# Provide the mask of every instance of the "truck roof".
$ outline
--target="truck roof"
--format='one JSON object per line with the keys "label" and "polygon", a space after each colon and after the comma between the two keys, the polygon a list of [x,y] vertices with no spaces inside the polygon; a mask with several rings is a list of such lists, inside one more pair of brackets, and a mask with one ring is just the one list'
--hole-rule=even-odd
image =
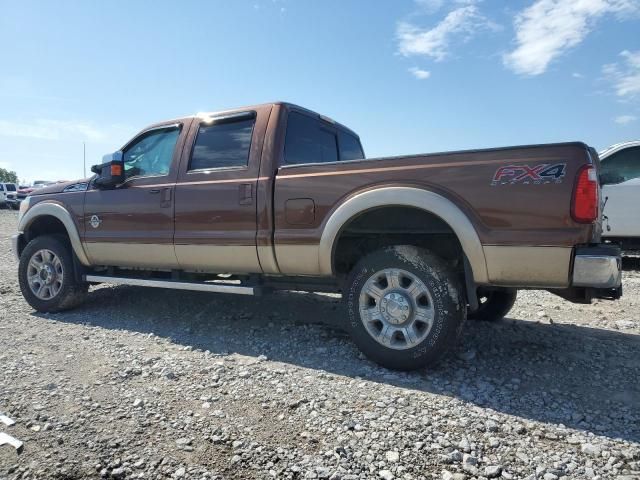
{"label": "truck roof", "polygon": [[295,110],[304,112],[310,115],[315,116],[343,130],[348,132],[358,138],[360,138],[358,134],[348,127],[336,121],[329,117],[296,104],[283,101],[275,101],[266,103],[246,106],[219,111],[207,112],[200,112],[192,117],[212,116],[225,114],[277,105],[282,106],[290,110]]}

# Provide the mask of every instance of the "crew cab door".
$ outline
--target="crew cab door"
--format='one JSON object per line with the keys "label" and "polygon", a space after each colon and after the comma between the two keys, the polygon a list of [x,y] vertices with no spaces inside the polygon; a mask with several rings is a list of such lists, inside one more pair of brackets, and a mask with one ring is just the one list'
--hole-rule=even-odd
{"label": "crew cab door", "polygon": [[181,151],[190,121],[161,125],[142,132],[123,148],[125,176],[125,182],[113,189],[99,189],[92,185],[86,193],[84,215],[84,240],[85,248],[92,264],[97,265],[175,269],[179,267],[173,246],[175,185]]}
{"label": "crew cab door", "polygon": [[175,251],[180,268],[189,271],[202,271],[220,273],[258,273],[262,272],[256,249],[257,188],[262,147],[269,111],[262,108],[255,110],[240,111],[211,117],[205,116],[197,118],[193,122],[179,171],[175,199]]}

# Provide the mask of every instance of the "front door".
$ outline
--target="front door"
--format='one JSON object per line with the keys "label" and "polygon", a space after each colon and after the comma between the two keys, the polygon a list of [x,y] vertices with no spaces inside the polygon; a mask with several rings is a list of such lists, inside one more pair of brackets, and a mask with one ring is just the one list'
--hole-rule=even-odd
{"label": "front door", "polygon": [[220,273],[261,273],[256,246],[257,186],[258,182],[260,155],[269,112],[263,108],[256,111],[239,112],[218,117],[195,119],[181,164],[176,190],[175,236],[175,251],[181,270]]}
{"label": "front door", "polygon": [[173,220],[174,210],[175,186],[181,148],[189,126],[187,122],[159,126],[142,132],[123,149],[124,157],[125,181],[115,189],[99,189],[93,186],[86,193],[84,215],[85,249],[93,265],[170,269],[179,268],[173,245],[174,224]]}

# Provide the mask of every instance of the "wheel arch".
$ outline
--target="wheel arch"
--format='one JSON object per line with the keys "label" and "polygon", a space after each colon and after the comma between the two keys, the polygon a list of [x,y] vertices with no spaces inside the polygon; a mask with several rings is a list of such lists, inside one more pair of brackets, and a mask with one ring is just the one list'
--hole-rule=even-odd
{"label": "wheel arch", "polygon": [[71,213],[63,206],[57,203],[44,201],[36,204],[27,210],[27,212],[21,217],[18,228],[27,241],[39,236],[37,227],[47,222],[58,222],[62,225],[74,252],[80,263],[86,266],[91,265],[84,250],[77,227],[73,220]]}
{"label": "wheel arch", "polygon": [[383,187],[354,195],[345,201],[331,214],[324,227],[319,246],[319,266],[321,275],[334,275],[335,251],[340,235],[344,228],[360,215],[377,208],[396,206],[414,208],[436,216],[449,226],[457,237],[470,268],[475,283],[487,283],[488,279],[485,255],[478,234],[466,214],[450,200],[439,194],[431,191],[413,187]]}

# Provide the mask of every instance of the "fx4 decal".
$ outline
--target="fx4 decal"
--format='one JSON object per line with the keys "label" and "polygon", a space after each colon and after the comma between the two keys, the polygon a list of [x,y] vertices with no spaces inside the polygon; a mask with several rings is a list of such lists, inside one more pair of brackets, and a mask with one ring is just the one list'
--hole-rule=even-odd
{"label": "fx4 decal", "polygon": [[566,163],[559,163],[555,164],[541,164],[531,167],[527,165],[511,165],[499,167],[496,171],[492,180],[491,185],[521,184],[536,184],[561,183],[566,171]]}

